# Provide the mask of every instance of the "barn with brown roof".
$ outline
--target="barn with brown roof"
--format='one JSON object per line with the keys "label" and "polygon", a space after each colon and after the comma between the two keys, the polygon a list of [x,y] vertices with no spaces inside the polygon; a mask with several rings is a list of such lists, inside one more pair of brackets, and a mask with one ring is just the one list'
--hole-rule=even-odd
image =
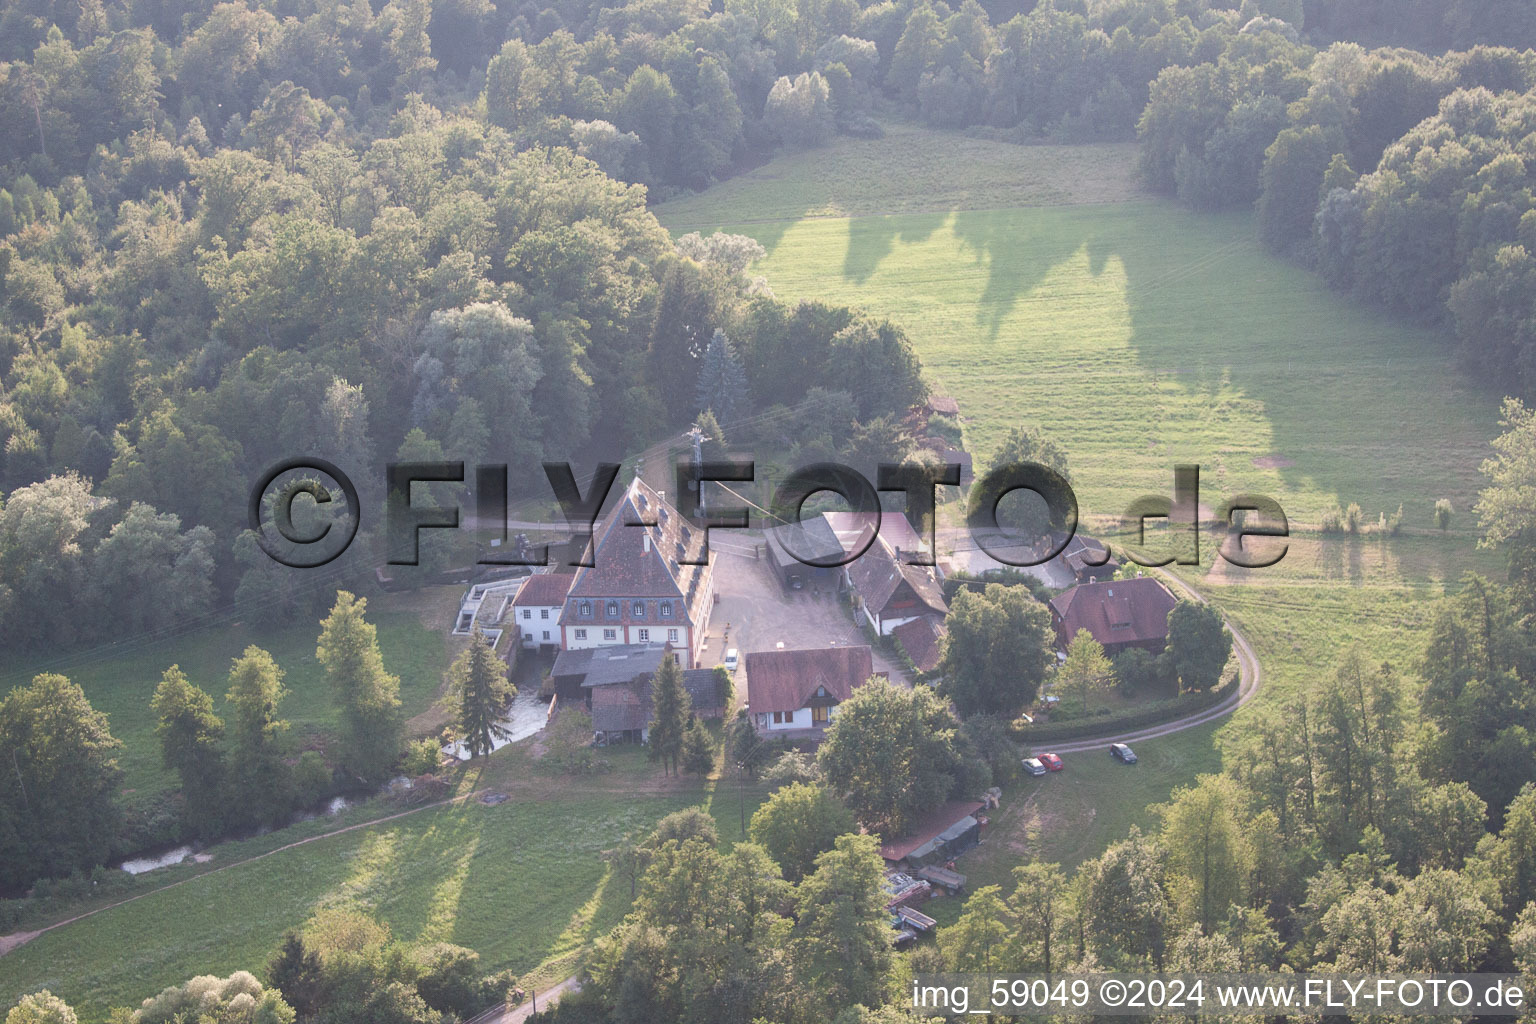
{"label": "barn with brown roof", "polygon": [[942,621],[932,616],[924,616],[896,627],[892,634],[918,670],[923,673],[933,672],[939,665],[942,654],[942,640],[947,631]]}
{"label": "barn with brown roof", "polygon": [[1161,582],[1148,575],[1132,579],[1087,583],[1072,588],[1052,599],[1050,604],[1058,645],[1064,649],[1079,631],[1085,630],[1103,645],[1106,654],[1113,656],[1134,646],[1156,654],[1166,647],[1169,614],[1178,601]]}
{"label": "barn with brown roof", "polygon": [[747,653],[744,658],[748,704],[753,721],[759,732],[778,735],[792,730],[817,733],[829,724],[838,706],[852,695],[853,690],[867,681],[873,673],[872,650],[867,644],[800,650],[778,650]]}
{"label": "barn with brown roof", "polygon": [[858,598],[858,608],[871,627],[880,635],[889,635],[902,624],[927,615],[946,616],[949,609],[933,567],[909,564],[887,544],[883,531],[866,552],[847,567],[847,581]]}
{"label": "barn with brown roof", "polygon": [[[599,745],[646,741],[653,711],[652,696],[652,673],[645,673],[626,681],[593,686],[589,691],[589,703],[595,742]],[[715,669],[694,669],[683,672],[683,684],[690,697],[692,714],[702,719],[717,719],[723,716],[727,697],[726,686]]]}

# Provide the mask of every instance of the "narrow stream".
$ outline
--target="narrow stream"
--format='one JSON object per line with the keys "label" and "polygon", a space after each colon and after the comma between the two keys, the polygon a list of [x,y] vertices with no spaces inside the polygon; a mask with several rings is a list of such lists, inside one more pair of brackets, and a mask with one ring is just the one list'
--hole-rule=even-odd
{"label": "narrow stream", "polygon": [[[505,733],[492,738],[492,751],[533,735],[543,729],[548,715],[548,701],[540,697],[535,687],[530,687],[516,696],[506,712],[499,721]],[[471,756],[460,740],[443,748],[444,755],[460,760],[467,760]]]}

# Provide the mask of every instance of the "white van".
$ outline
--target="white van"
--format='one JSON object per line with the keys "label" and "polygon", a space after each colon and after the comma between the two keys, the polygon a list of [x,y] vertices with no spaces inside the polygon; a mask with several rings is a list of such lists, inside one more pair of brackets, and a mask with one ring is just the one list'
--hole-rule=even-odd
{"label": "white van", "polygon": [[737,669],[739,661],[739,651],[735,648],[730,648],[726,653],[723,664],[728,671],[733,672]]}

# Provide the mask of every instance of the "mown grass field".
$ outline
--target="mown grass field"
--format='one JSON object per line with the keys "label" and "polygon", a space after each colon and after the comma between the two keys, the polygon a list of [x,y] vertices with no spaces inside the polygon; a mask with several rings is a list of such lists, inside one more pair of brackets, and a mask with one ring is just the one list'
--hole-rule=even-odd
{"label": "mown grass field", "polygon": [[[214,864],[169,869],[145,883],[184,882],[57,929],[0,958],[0,1003],[7,1005],[19,994],[47,987],[73,1004],[84,1019],[102,1019],[112,1006],[129,1005],[196,974],[249,969],[260,974],[287,929],[300,927],[320,909],[361,909],[387,924],[397,940],[458,942],[480,952],[483,968],[534,972],[542,985],[567,977],[584,945],[612,928],[629,908],[628,887],[610,876],[600,854],[628,832],[647,832],[666,813],[697,804],[717,815],[723,840],[738,836],[739,794],[730,786],[717,798],[698,780],[635,790],[603,780],[546,779],[542,786],[518,786],[496,774],[528,771],[524,751],[509,747],[490,771],[467,773],[462,791],[506,788],[514,798],[494,807],[471,799],[272,853],[251,863],[236,863],[321,828],[318,822],[276,835],[219,847]],[[353,815],[391,813],[387,804],[375,803]],[[748,817],[762,800],[758,792],[745,793]]]}
{"label": "mown grass field", "polygon": [[[0,679],[0,691],[27,682],[36,672],[61,672],[81,686],[96,709],[108,714],[111,733],[124,744],[117,757],[124,774],[123,786],[130,798],[147,796],[177,784],[173,774],[163,769],[150,700],[166,668],[177,663],[192,682],[213,695],[216,711],[227,719],[229,710],[225,699],[231,662],[252,644],[268,650],[284,671],[288,692],[280,711],[291,724],[290,734],[298,740],[332,729],[337,715],[315,649],[320,630],[318,619],[312,623],[264,629],[229,626],[203,629],[178,638],[147,645],[125,642],[61,658],[41,657],[26,663],[7,665]],[[370,603],[366,618],[376,625],[386,668],[400,677],[400,696],[405,713],[412,716],[426,709],[441,686],[448,661],[445,632],[426,623],[420,611],[407,608],[399,596],[390,595]],[[416,598],[430,604],[437,594]]]}
{"label": "mown grass field", "polygon": [[[1013,424],[1039,423],[1068,450],[1078,496],[1086,515],[1118,515],[1136,495],[1169,492],[1175,462],[1202,465],[1202,503],[1218,510],[1224,497],[1251,490],[1279,498],[1292,518],[1312,523],[1328,505],[1358,502],[1371,520],[1402,505],[1408,526],[1429,526],[1437,497],[1469,509],[1488,438],[1496,431],[1496,397],[1467,390],[1435,333],[1384,318],[1328,291],[1313,274],[1263,253],[1247,215],[1196,215],[1136,190],[1132,146],[1018,147],[908,129],[875,143],[845,142],[828,150],[786,157],[709,192],[657,208],[659,219],[674,232],[728,230],[756,237],[769,251],[753,268],[782,299],[814,298],[856,305],[901,322],[912,338],[935,385],[959,400],[970,449],[984,462]],[[1013,188],[995,186],[997,175],[1012,178]]]}

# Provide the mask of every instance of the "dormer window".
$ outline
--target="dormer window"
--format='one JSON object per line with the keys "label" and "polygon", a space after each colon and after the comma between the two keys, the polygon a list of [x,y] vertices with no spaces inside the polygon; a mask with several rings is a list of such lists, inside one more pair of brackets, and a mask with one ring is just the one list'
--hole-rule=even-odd
{"label": "dormer window", "polygon": [[642,620],[645,616],[645,602],[636,600],[632,604],[632,617]]}
{"label": "dormer window", "polygon": [[583,600],[579,603],[578,610],[579,615],[586,617],[590,617],[593,613],[593,608],[590,601]]}
{"label": "dormer window", "polygon": [[670,618],[672,615],[672,602],[668,601],[661,601],[659,609],[661,618]]}
{"label": "dormer window", "polygon": [[606,616],[611,619],[615,619],[619,617],[619,602],[616,600],[611,600],[606,603],[605,612]]}

